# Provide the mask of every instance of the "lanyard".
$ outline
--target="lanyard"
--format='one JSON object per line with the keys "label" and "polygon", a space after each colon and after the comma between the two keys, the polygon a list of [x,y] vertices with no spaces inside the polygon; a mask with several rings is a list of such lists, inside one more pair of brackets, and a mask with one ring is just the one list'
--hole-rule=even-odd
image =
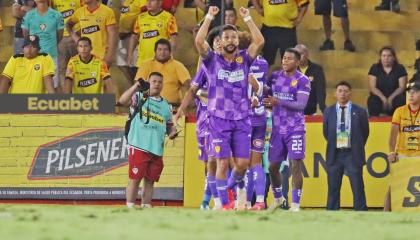
{"label": "lanyard", "polygon": [[414,126],[416,122],[416,120],[419,114],[420,110],[420,109],[417,109],[417,111],[415,115],[414,116],[414,120],[413,117],[412,112],[410,106],[408,105],[410,115],[410,119],[412,126]]}

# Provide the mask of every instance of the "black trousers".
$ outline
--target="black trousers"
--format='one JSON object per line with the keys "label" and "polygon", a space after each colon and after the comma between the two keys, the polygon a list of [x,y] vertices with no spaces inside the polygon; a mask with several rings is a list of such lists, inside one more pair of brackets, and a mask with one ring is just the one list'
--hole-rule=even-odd
{"label": "black trousers", "polygon": [[297,34],[295,28],[271,27],[263,25],[261,29],[261,32],[265,39],[265,43],[262,50],[263,56],[267,61],[269,65],[274,64],[276,56],[278,51],[280,52],[280,57],[282,58],[284,54],[286,49],[295,47],[297,44]]}
{"label": "black trousers", "polygon": [[354,210],[359,211],[366,211],[367,209],[366,201],[363,178],[363,167],[354,166],[352,159],[352,153],[349,149],[349,151],[336,151],[336,157],[335,162],[331,165],[327,164],[328,185],[328,189],[327,210],[340,210],[340,193],[344,171],[348,176],[350,181],[351,187],[353,194],[353,206]]}
{"label": "black trousers", "polygon": [[393,99],[392,104],[392,109],[389,111],[384,111],[383,108],[383,103],[381,99],[377,96],[375,95],[371,95],[369,96],[367,101],[369,116],[379,116],[379,114],[383,113],[392,116],[395,110],[399,107],[405,105],[406,101],[406,95],[404,94],[400,94]]}

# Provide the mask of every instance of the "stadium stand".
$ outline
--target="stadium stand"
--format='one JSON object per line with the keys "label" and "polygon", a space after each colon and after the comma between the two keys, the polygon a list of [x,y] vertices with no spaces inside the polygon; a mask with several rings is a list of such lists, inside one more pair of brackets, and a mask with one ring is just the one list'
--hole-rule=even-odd
{"label": "stadium stand", "polygon": [[[414,70],[413,64],[418,55],[415,48],[415,41],[420,35],[420,31],[417,25],[417,0],[401,1],[401,15],[386,11],[374,11],[377,1],[354,0],[349,2],[352,40],[358,48],[356,53],[349,53],[342,50],[327,52],[318,52],[319,43],[324,40],[321,19],[314,15],[314,7],[312,3],[298,31],[298,41],[308,46],[312,51],[311,58],[315,61],[322,64],[326,73],[327,83],[327,105],[333,102],[332,89],[339,80],[349,81],[354,87],[354,102],[366,107],[366,99],[369,93],[366,75],[372,63],[377,61],[377,52],[382,46],[391,45],[396,49],[401,62],[406,68],[409,76],[413,76]],[[175,14],[180,27],[178,45],[173,57],[183,62],[193,76],[195,72],[198,56],[196,51],[191,51],[192,37],[191,29],[200,19],[195,18],[197,10],[193,8],[184,8],[182,2]],[[5,64],[13,53],[13,28],[15,21],[11,14],[11,8],[13,0],[0,1],[0,14],[2,18],[4,31],[2,32],[0,44],[0,71],[4,69]],[[339,19],[333,19],[333,38],[340,43],[344,41]],[[121,73],[114,65],[111,69],[111,73],[115,79],[124,79]],[[128,88],[128,82],[120,80],[116,83],[120,92]],[[234,6],[247,6],[248,0],[236,0]],[[261,19],[256,12],[252,11],[253,18],[260,24]],[[114,1],[113,8],[118,16],[119,1]],[[203,16],[202,12],[198,11],[198,17]],[[275,66],[279,65],[278,57]],[[241,20],[238,24],[244,26]]]}

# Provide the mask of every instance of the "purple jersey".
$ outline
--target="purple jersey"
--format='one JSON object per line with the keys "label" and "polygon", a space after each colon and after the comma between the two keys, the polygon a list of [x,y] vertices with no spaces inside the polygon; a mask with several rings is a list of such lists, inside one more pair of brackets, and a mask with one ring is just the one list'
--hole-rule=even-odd
{"label": "purple jersey", "polygon": [[[277,71],[272,74],[271,79],[271,89],[273,96],[279,99],[279,105],[273,107],[273,132],[277,132],[283,134],[294,132],[305,132],[305,125],[304,111],[292,109],[282,105],[281,102],[297,102],[297,94],[304,94],[309,96],[310,92],[310,81],[305,75],[298,71],[293,75],[289,77],[282,71]],[[304,104],[306,105],[306,101]]]}
{"label": "purple jersey", "polygon": [[208,79],[208,114],[222,119],[231,120],[240,120],[248,117],[249,115],[250,104],[248,96],[248,77],[252,60],[247,51],[238,51],[234,61],[230,63],[226,61],[222,55],[217,54],[213,51],[210,51],[207,57],[201,61],[206,68]]}
{"label": "purple jersey", "polygon": [[[262,57],[261,56],[257,56],[257,57],[253,62],[250,68],[250,75],[253,75],[256,80],[263,86],[265,85],[267,81],[268,65],[267,61]],[[262,103],[263,96],[261,95],[262,96],[257,96],[259,101],[258,106],[254,108],[251,109],[250,113],[251,125],[254,126],[261,126],[266,124],[266,114],[264,105]],[[252,87],[249,87],[249,95],[251,98],[254,94]]]}
{"label": "purple jersey", "polygon": [[[207,110],[207,103],[206,103],[202,101],[196,96],[195,98],[195,102],[197,107],[196,118],[196,122],[197,136],[202,137],[204,137],[204,135],[207,130],[207,123],[208,119]],[[194,78],[191,83],[192,86],[195,86],[203,90],[207,90],[207,76],[206,67],[202,64],[200,64],[199,68]]]}

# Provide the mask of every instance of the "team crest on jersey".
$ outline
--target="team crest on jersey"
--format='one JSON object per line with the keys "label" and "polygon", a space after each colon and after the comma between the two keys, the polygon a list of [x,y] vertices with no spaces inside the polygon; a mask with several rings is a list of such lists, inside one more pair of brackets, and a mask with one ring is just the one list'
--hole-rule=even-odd
{"label": "team crest on jersey", "polygon": [[253,146],[258,148],[262,148],[264,145],[264,141],[261,139],[255,139],[253,142]]}
{"label": "team crest on jersey", "polygon": [[291,86],[293,87],[297,86],[298,82],[299,81],[295,79],[291,81]]}
{"label": "team crest on jersey", "polygon": [[240,64],[244,63],[243,62],[243,58],[244,57],[240,56],[236,58],[235,61]]}
{"label": "team crest on jersey", "polygon": [[40,24],[39,26],[42,31],[44,31],[46,28],[46,24]]}
{"label": "team crest on jersey", "polygon": [[157,27],[161,28],[163,25],[161,22],[158,22],[157,25]]}
{"label": "team crest on jersey", "polygon": [[314,78],[313,76],[309,76],[308,78],[311,82],[315,79]]}
{"label": "team crest on jersey", "polygon": [[139,173],[138,172],[138,168],[134,167],[133,169],[132,167],[132,172],[135,174]]}
{"label": "team crest on jersey", "polygon": [[92,73],[91,71],[91,76],[95,78],[97,75],[97,74],[94,70]]}
{"label": "team crest on jersey", "polygon": [[99,25],[102,21],[101,18],[97,17],[99,18],[96,18],[96,21]]}
{"label": "team crest on jersey", "polygon": [[201,156],[202,156],[202,152],[201,149],[198,149],[198,155]]}
{"label": "team crest on jersey", "polygon": [[76,5],[73,1],[71,4],[70,2],[70,7],[72,7],[72,8],[76,7]]}
{"label": "team crest on jersey", "polygon": [[40,65],[39,64],[35,64],[34,66],[34,70],[37,71],[40,69]]}
{"label": "team crest on jersey", "polygon": [[215,149],[216,153],[220,153],[220,149],[221,151],[220,146],[216,145],[218,146],[215,146]]}

